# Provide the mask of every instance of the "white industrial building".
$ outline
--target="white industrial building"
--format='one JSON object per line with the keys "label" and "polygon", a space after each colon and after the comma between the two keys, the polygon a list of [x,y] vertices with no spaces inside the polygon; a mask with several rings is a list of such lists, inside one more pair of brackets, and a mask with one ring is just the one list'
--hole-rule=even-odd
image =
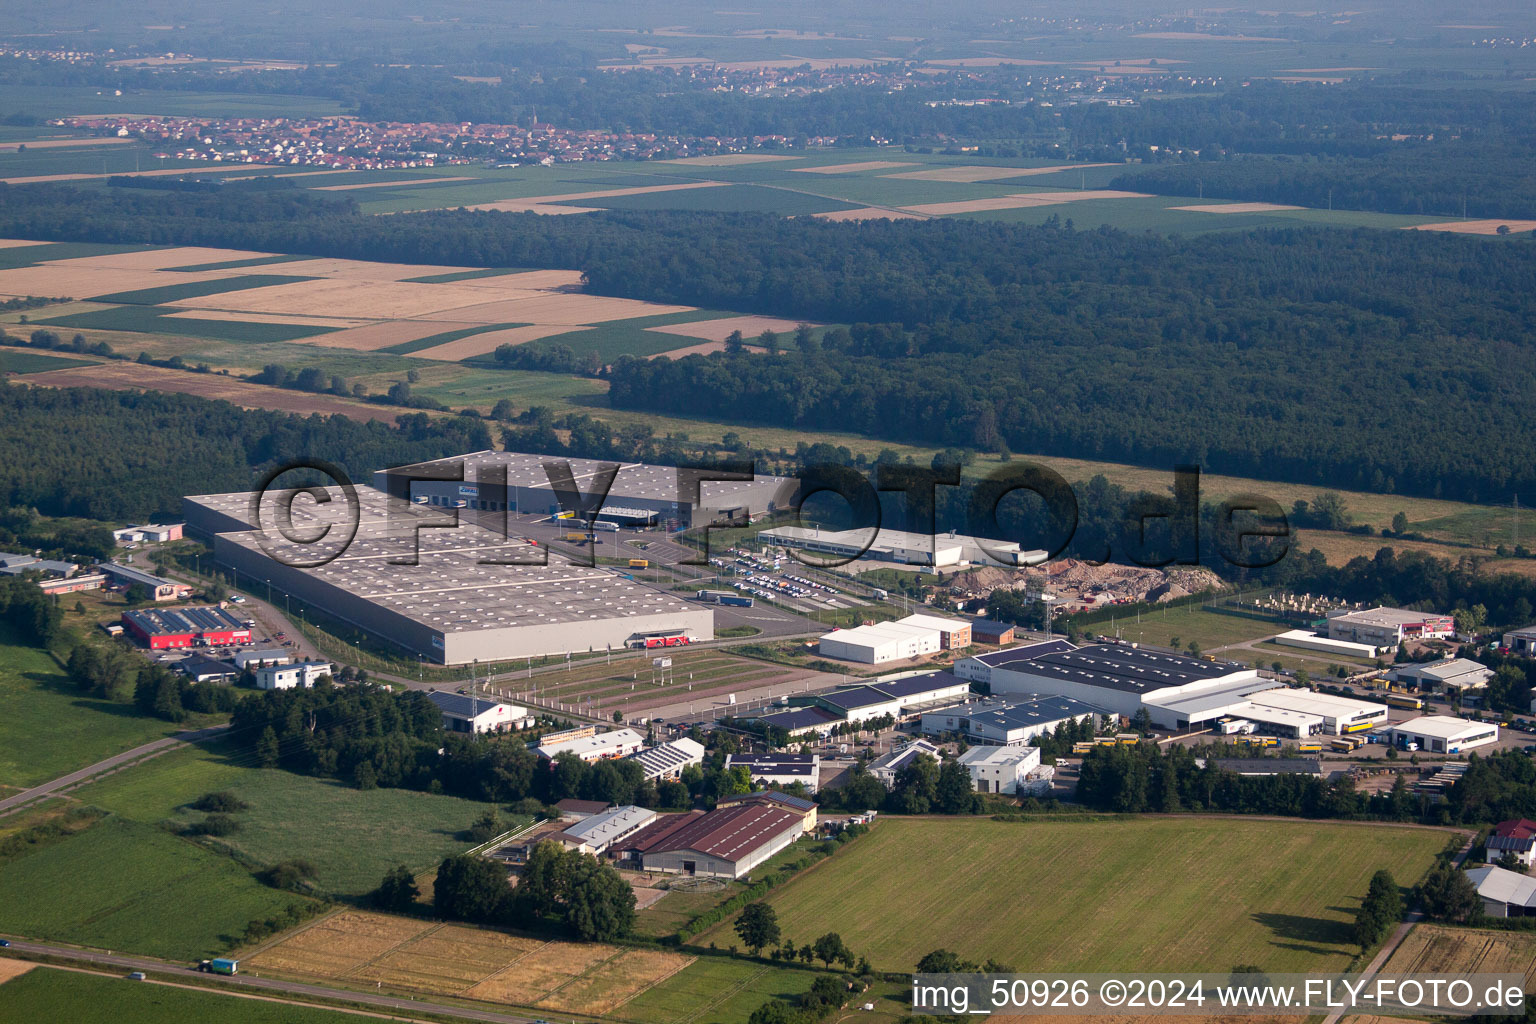
{"label": "white industrial building", "polygon": [[921,732],[931,736],[958,734],[973,744],[1022,745],[1067,723],[1087,721],[1096,723],[1101,711],[1072,698],[1034,695],[1025,699],[989,699],[927,711],[921,717]]}
{"label": "white industrial building", "polygon": [[1536,916],[1536,880],[1525,874],[1492,865],[1466,869],[1465,874],[1472,883],[1482,903],[1482,908],[1485,915],[1499,918]]}
{"label": "white industrial building", "polygon": [[426,696],[442,712],[444,729],[456,732],[482,734],[525,728],[533,719],[527,708],[484,697],[440,691],[430,691]]}
{"label": "white industrial building", "polygon": [[306,661],[288,665],[270,665],[259,668],[255,671],[255,679],[257,687],[264,690],[279,690],[299,687],[312,688],[320,678],[333,676],[333,664],[326,662],[310,662]]}
{"label": "white industrial building", "polygon": [[556,740],[546,736],[544,743],[535,749],[540,758],[552,761],[561,754],[569,753],[590,764],[605,759],[627,757],[644,749],[644,738],[636,731],[625,727],[602,733],[593,732]]}
{"label": "white industrial building", "polygon": [[1499,735],[1498,724],[1474,722],[1452,716],[1428,715],[1391,725],[1388,734],[1389,742],[1401,749],[1414,745],[1419,750],[1431,753],[1455,754],[1497,742]]}
{"label": "white industrial building", "polygon": [[938,652],[943,647],[938,629],[898,621],[876,623],[845,630],[838,630],[822,636],[819,641],[818,650],[821,656],[865,664],[877,664],[914,658]]}
{"label": "white industrial building", "polygon": [[1328,637],[1332,639],[1351,641],[1379,648],[1395,647],[1405,640],[1442,638],[1453,636],[1455,631],[1453,616],[1382,607],[1361,610],[1337,609],[1327,614]]}
{"label": "white industrial building", "polygon": [[294,660],[288,649],[282,648],[241,650],[234,655],[234,664],[241,670],[269,665],[286,665]]}
{"label": "white industrial building", "polygon": [[1281,633],[1273,638],[1273,642],[1279,645],[1349,657],[1370,659],[1376,657],[1378,650],[1373,645],[1321,636],[1311,631],[1298,629]]}
{"label": "white industrial building", "polygon": [[551,837],[567,849],[600,856],[614,844],[637,832],[657,818],[657,811],[635,806],[622,806],[583,818]]}
{"label": "white industrial building", "polygon": [[980,793],[1010,795],[1018,794],[1022,788],[1027,791],[1030,773],[1040,767],[1041,752],[1039,748],[1028,746],[979,746],[971,748],[961,755],[959,761],[969,772],[975,789]]}
{"label": "white industrial building", "polygon": [[1475,696],[1484,689],[1495,674],[1493,670],[1471,659],[1453,658],[1434,662],[1401,665],[1392,671],[1392,678],[1406,687],[1427,693],[1458,694],[1464,699]]}
{"label": "white industrial building", "polygon": [[759,537],[763,542],[789,548],[823,553],[842,558],[855,558],[939,567],[969,563],[1009,566],[1025,566],[1046,561],[1047,552],[1043,550],[1023,550],[1018,543],[958,535],[954,531],[934,535],[881,528],[877,531],[871,528],[838,531],[788,526],[763,531]]}
{"label": "white industrial building", "polygon": [[1388,707],[1382,704],[1302,689],[1277,688],[1255,693],[1249,699],[1251,703],[1271,708],[1284,709],[1317,716],[1321,719],[1324,732],[1341,735],[1365,731],[1388,722]]}
{"label": "white industrial building", "polygon": [[640,764],[647,780],[675,780],[679,778],[683,769],[690,765],[702,764],[705,753],[704,745],[688,737],[681,737],[675,740],[632,754],[629,758]]}

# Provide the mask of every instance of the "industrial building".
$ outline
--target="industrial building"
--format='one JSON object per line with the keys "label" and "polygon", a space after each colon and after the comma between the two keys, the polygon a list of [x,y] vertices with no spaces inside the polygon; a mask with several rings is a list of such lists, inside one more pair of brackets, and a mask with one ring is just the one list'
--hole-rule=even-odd
{"label": "industrial building", "polygon": [[819,638],[818,652],[824,656],[866,664],[876,664],[913,658],[943,650],[956,650],[971,646],[971,623],[925,614],[913,614],[902,619],[865,625],[846,630],[836,630]]}
{"label": "industrial building", "polygon": [[724,796],[718,799],[716,807],[725,807],[740,804],[759,804],[776,807],[797,815],[801,818],[802,833],[809,835],[815,832],[818,818],[818,805],[813,801],[790,794],[772,790],[763,790],[745,794],[735,794]]}
{"label": "industrial building", "polygon": [[1343,656],[1370,659],[1375,658],[1378,652],[1375,646],[1346,640],[1332,639],[1307,630],[1296,629],[1284,632],[1274,637],[1273,642],[1279,645]]}
{"label": "industrial building", "polygon": [[148,524],[127,527],[113,531],[114,540],[119,544],[144,543],[161,543],[183,539],[184,524]]}
{"label": "industrial building", "polygon": [[1471,659],[1455,658],[1432,662],[1402,665],[1394,669],[1391,678],[1408,689],[1426,693],[1457,694],[1465,701],[1470,697],[1475,698],[1495,675],[1493,670]]}
{"label": "industrial building", "polygon": [[200,684],[209,682],[224,683],[237,679],[240,673],[230,662],[193,653],[175,664],[176,670],[188,678],[191,682]]}
{"label": "industrial building", "polygon": [[235,653],[233,661],[237,668],[242,669],[260,667],[264,665],[274,665],[287,664],[294,660],[289,649],[282,648],[260,649],[243,650]]}
{"label": "industrial building", "polygon": [[591,763],[606,759],[627,757],[644,749],[644,738],[632,729],[622,728],[603,733],[597,733],[595,727],[571,730],[559,737],[545,736],[536,751],[540,758],[551,761],[562,754],[572,754],[584,762]]}
{"label": "industrial building", "polygon": [[888,788],[893,787],[902,770],[922,756],[928,756],[937,761],[942,759],[943,753],[941,748],[923,739],[917,739],[902,747],[891,750],[868,764],[867,771]]}
{"label": "industrial building", "polygon": [[646,780],[677,780],[686,766],[702,764],[705,752],[703,745],[688,737],[682,737],[652,748],[642,750],[628,757],[641,765]]}
{"label": "industrial building", "polygon": [[1009,746],[1027,744],[1036,737],[1053,731],[1064,724],[1086,721],[1096,724],[1101,713],[1099,709],[1068,697],[1032,696],[1021,699],[989,699],[927,711],[921,717],[921,732],[931,736],[957,734],[973,744]]}
{"label": "industrial building", "polygon": [[[347,502],[339,487],[326,492],[332,500],[319,505],[304,497],[293,503],[294,529],[312,531],[328,525],[340,540],[311,543],[293,542],[271,528],[276,515],[263,507],[264,534],[251,529],[250,494],[204,495],[183,500],[190,531],[211,538],[216,560],[237,572],[238,585],[274,588],[435,664],[461,665],[622,649],[649,636],[664,635],[686,642],[714,639],[712,609],[631,580],[614,568],[571,564],[537,544],[468,522],[457,523],[443,512],[387,499],[382,492],[360,486],[355,528],[348,519]],[[323,564],[314,564],[324,556],[339,554]]]}
{"label": "industrial building", "polygon": [[927,708],[951,704],[967,696],[970,691],[969,683],[948,672],[940,671],[882,680],[810,696],[815,705],[845,721],[858,722],[888,716],[898,720],[919,714]]}
{"label": "industrial building", "polygon": [[320,679],[333,676],[334,666],[328,662],[310,662],[306,661],[287,665],[275,665],[258,668],[255,672],[255,681],[258,688],[264,690],[278,690],[298,688],[312,688]]}
{"label": "industrial building", "polygon": [[807,791],[814,794],[819,786],[820,755],[815,754],[728,754],[723,767],[728,769],[740,766],[746,767],[753,783],[768,786],[788,786],[798,783],[804,786]]}
{"label": "industrial building", "polygon": [[1221,693],[1237,693],[1277,685],[1259,679],[1256,669],[1233,663],[1221,663],[1121,644],[1099,644],[1078,648],[1064,641],[1048,641],[964,659],[955,664],[955,675],[990,686],[992,695],[1001,697],[1046,694],[1066,696],[1109,712],[1130,717],[1146,706],[1157,721],[1159,705],[1184,698]]}
{"label": "industrial building", "polygon": [[[979,746],[971,748],[959,756],[959,763],[969,771],[975,791],[987,794],[1014,795],[1037,795],[1049,789],[1049,776],[1033,780],[1030,775],[1042,766],[1040,748],[1028,746]],[[1045,784],[1031,786],[1032,781]]]}
{"label": "industrial building", "polygon": [[1388,722],[1388,707],[1382,704],[1302,689],[1281,688],[1260,691],[1248,697],[1251,704],[1315,715],[1321,719],[1324,732],[1340,736],[1365,731]]}
{"label": "industrial building", "polygon": [[1536,624],[1504,633],[1501,638],[1501,644],[1509,653],[1529,657],[1536,657]]}
{"label": "industrial building", "polygon": [[777,711],[759,716],[756,720],[771,727],[784,729],[791,738],[813,735],[823,737],[830,735],[834,727],[846,720],[843,716],[818,706],[811,706]]}
{"label": "industrial building", "polygon": [[933,535],[881,528],[877,530],[867,528],[836,531],[810,527],[783,526],[764,531],[758,535],[762,542],[793,549],[823,553],[839,558],[857,558],[906,564],[940,567],[972,563],[1016,567],[1038,564],[1045,561],[1048,552],[1041,550],[1023,550],[1018,543],[957,535],[954,531]]}
{"label": "industrial building", "polygon": [[1525,874],[1492,865],[1486,865],[1465,870],[1465,874],[1472,883],[1481,901],[1484,915],[1495,918],[1536,916],[1536,880]]}
{"label": "industrial building", "polygon": [[716,808],[708,813],[675,815],[656,821],[626,840],[619,851],[620,859],[643,870],[739,880],[803,835],[804,815],[761,802],[742,802]]}
{"label": "industrial building", "polygon": [[[392,476],[399,493],[430,507],[494,513],[526,513],[587,512],[595,505],[599,479],[605,468],[619,467],[595,519],[635,526],[655,522],[679,529],[721,520],[755,519],[791,502],[796,482],[783,477],[759,476],[750,481],[702,481],[696,497],[688,491],[686,471],[671,467],[489,450],[375,472],[372,486],[388,493]],[[552,473],[546,466],[567,467],[579,497],[564,491],[559,468]]]}
{"label": "industrial building", "polygon": [[1452,716],[1428,715],[1395,724],[1388,729],[1388,742],[1403,750],[1415,745],[1418,750],[1432,753],[1455,754],[1497,742],[1499,735],[1498,724],[1474,722]]}
{"label": "industrial building", "polygon": [[1000,622],[993,620],[977,620],[972,622],[972,635],[974,642],[984,644],[1000,646],[1010,644],[1014,641],[1016,628],[1013,624]]}
{"label": "industrial building", "polygon": [[484,697],[433,690],[426,695],[442,714],[444,730],[472,734],[492,733],[524,728],[534,720],[527,708]]}
{"label": "industrial building", "polygon": [[1356,611],[1339,609],[1328,613],[1326,623],[1329,638],[1364,644],[1377,648],[1395,647],[1406,640],[1442,638],[1454,635],[1455,629],[1453,616],[1382,607]]}
{"label": "industrial building", "polygon": [[585,817],[549,837],[569,850],[599,856],[621,841],[653,822],[657,817],[657,811],[635,806],[625,805]]}
{"label": "industrial building", "polygon": [[96,565],[97,570],[109,577],[114,585],[126,587],[137,585],[144,587],[153,601],[160,602],[184,599],[192,594],[194,588],[188,585],[167,580],[131,566],[107,562]]}
{"label": "industrial building", "polygon": [[150,649],[156,650],[202,646],[224,646],[248,643],[251,638],[250,629],[223,609],[211,606],[168,610],[132,610],[122,613],[122,623],[125,630]]}

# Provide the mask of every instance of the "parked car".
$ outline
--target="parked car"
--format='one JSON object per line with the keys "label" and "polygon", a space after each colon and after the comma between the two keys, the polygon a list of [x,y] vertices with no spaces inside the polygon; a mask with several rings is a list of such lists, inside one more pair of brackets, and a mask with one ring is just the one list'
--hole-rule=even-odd
{"label": "parked car", "polygon": [[4,939],[0,939],[0,948],[9,948],[11,944],[10,940]]}
{"label": "parked car", "polygon": [[146,981],[146,974],[141,971],[135,971],[130,973],[126,976],[126,980],[142,981]]}

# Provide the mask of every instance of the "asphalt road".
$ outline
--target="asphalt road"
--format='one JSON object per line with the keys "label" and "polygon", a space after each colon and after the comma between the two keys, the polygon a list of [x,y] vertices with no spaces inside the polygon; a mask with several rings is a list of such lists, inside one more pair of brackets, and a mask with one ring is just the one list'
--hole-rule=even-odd
{"label": "asphalt road", "polygon": [[141,957],[92,952],[65,947],[18,940],[12,942],[11,951],[43,954],[75,962],[122,969],[125,973],[135,971],[158,974],[182,974],[216,982],[218,986],[311,998],[294,1000],[312,1005],[314,1000],[339,1000],[370,1007],[421,1014],[426,1013],[501,1024],[531,1024],[533,1018],[375,993],[369,993],[242,974],[233,976],[201,974],[186,966]]}
{"label": "asphalt road", "polygon": [[196,742],[218,734],[227,729],[227,724],[180,733],[144,744],[22,792],[0,800],[0,815],[17,807],[70,788],[128,763],[155,756],[184,743]]}

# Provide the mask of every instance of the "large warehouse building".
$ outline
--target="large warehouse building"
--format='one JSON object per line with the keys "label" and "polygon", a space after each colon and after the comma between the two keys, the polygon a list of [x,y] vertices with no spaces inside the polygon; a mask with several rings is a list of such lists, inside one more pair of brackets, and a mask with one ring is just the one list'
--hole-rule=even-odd
{"label": "large warehouse building", "polygon": [[881,528],[877,532],[867,528],[837,531],[808,527],[783,526],[763,531],[759,536],[760,541],[792,549],[821,553],[840,558],[854,558],[939,567],[972,563],[988,565],[1024,566],[1042,563],[1048,553],[1043,550],[1023,550],[1018,543],[959,535],[954,532],[933,535]]}
{"label": "large warehouse building", "polygon": [[909,659],[941,650],[956,650],[971,646],[971,622],[919,613],[894,621],[880,622],[825,634],[819,639],[818,652],[824,656],[866,664],[880,664],[892,661]]}
{"label": "large warehouse building", "polygon": [[1329,613],[1326,621],[1329,638],[1370,645],[1377,648],[1394,647],[1405,640],[1441,638],[1453,636],[1455,631],[1453,616],[1382,607],[1356,611],[1339,609]]}
{"label": "large warehouse building", "polygon": [[[795,482],[784,477],[758,476],[750,481],[704,481],[698,484],[697,504],[684,471],[672,467],[550,456],[490,450],[375,472],[372,486],[390,492],[390,477],[396,477],[400,493],[430,506],[488,512],[551,513],[557,511],[588,511],[589,500],[598,490],[604,467],[620,466],[601,505],[613,515],[599,511],[595,518],[628,524],[650,522],[682,528],[723,519],[750,519],[759,517],[792,500]],[[575,495],[566,484],[560,471],[546,466],[568,466]]]}
{"label": "large warehouse building", "polygon": [[248,643],[251,638],[251,630],[221,607],[207,606],[164,610],[132,610],[122,613],[122,624],[127,632],[151,649],[157,650],[198,646],[223,646]]}
{"label": "large warehouse building", "polygon": [[[196,496],[183,500],[190,531],[211,539],[216,560],[237,573],[237,585],[258,591],[267,585],[434,663],[456,665],[620,649],[654,635],[668,635],[686,642],[714,639],[712,610],[633,581],[606,567],[574,565],[529,542],[466,522],[445,529],[439,512],[397,501],[390,506],[383,492],[360,486],[355,533],[348,519],[348,503],[338,487],[327,491],[332,500],[320,506],[303,496],[293,503],[293,541],[277,532],[275,514],[263,504],[263,534],[252,529],[249,493]],[[335,535],[313,543],[303,542],[327,524]],[[338,551],[339,556],[319,566],[317,556]]]}

